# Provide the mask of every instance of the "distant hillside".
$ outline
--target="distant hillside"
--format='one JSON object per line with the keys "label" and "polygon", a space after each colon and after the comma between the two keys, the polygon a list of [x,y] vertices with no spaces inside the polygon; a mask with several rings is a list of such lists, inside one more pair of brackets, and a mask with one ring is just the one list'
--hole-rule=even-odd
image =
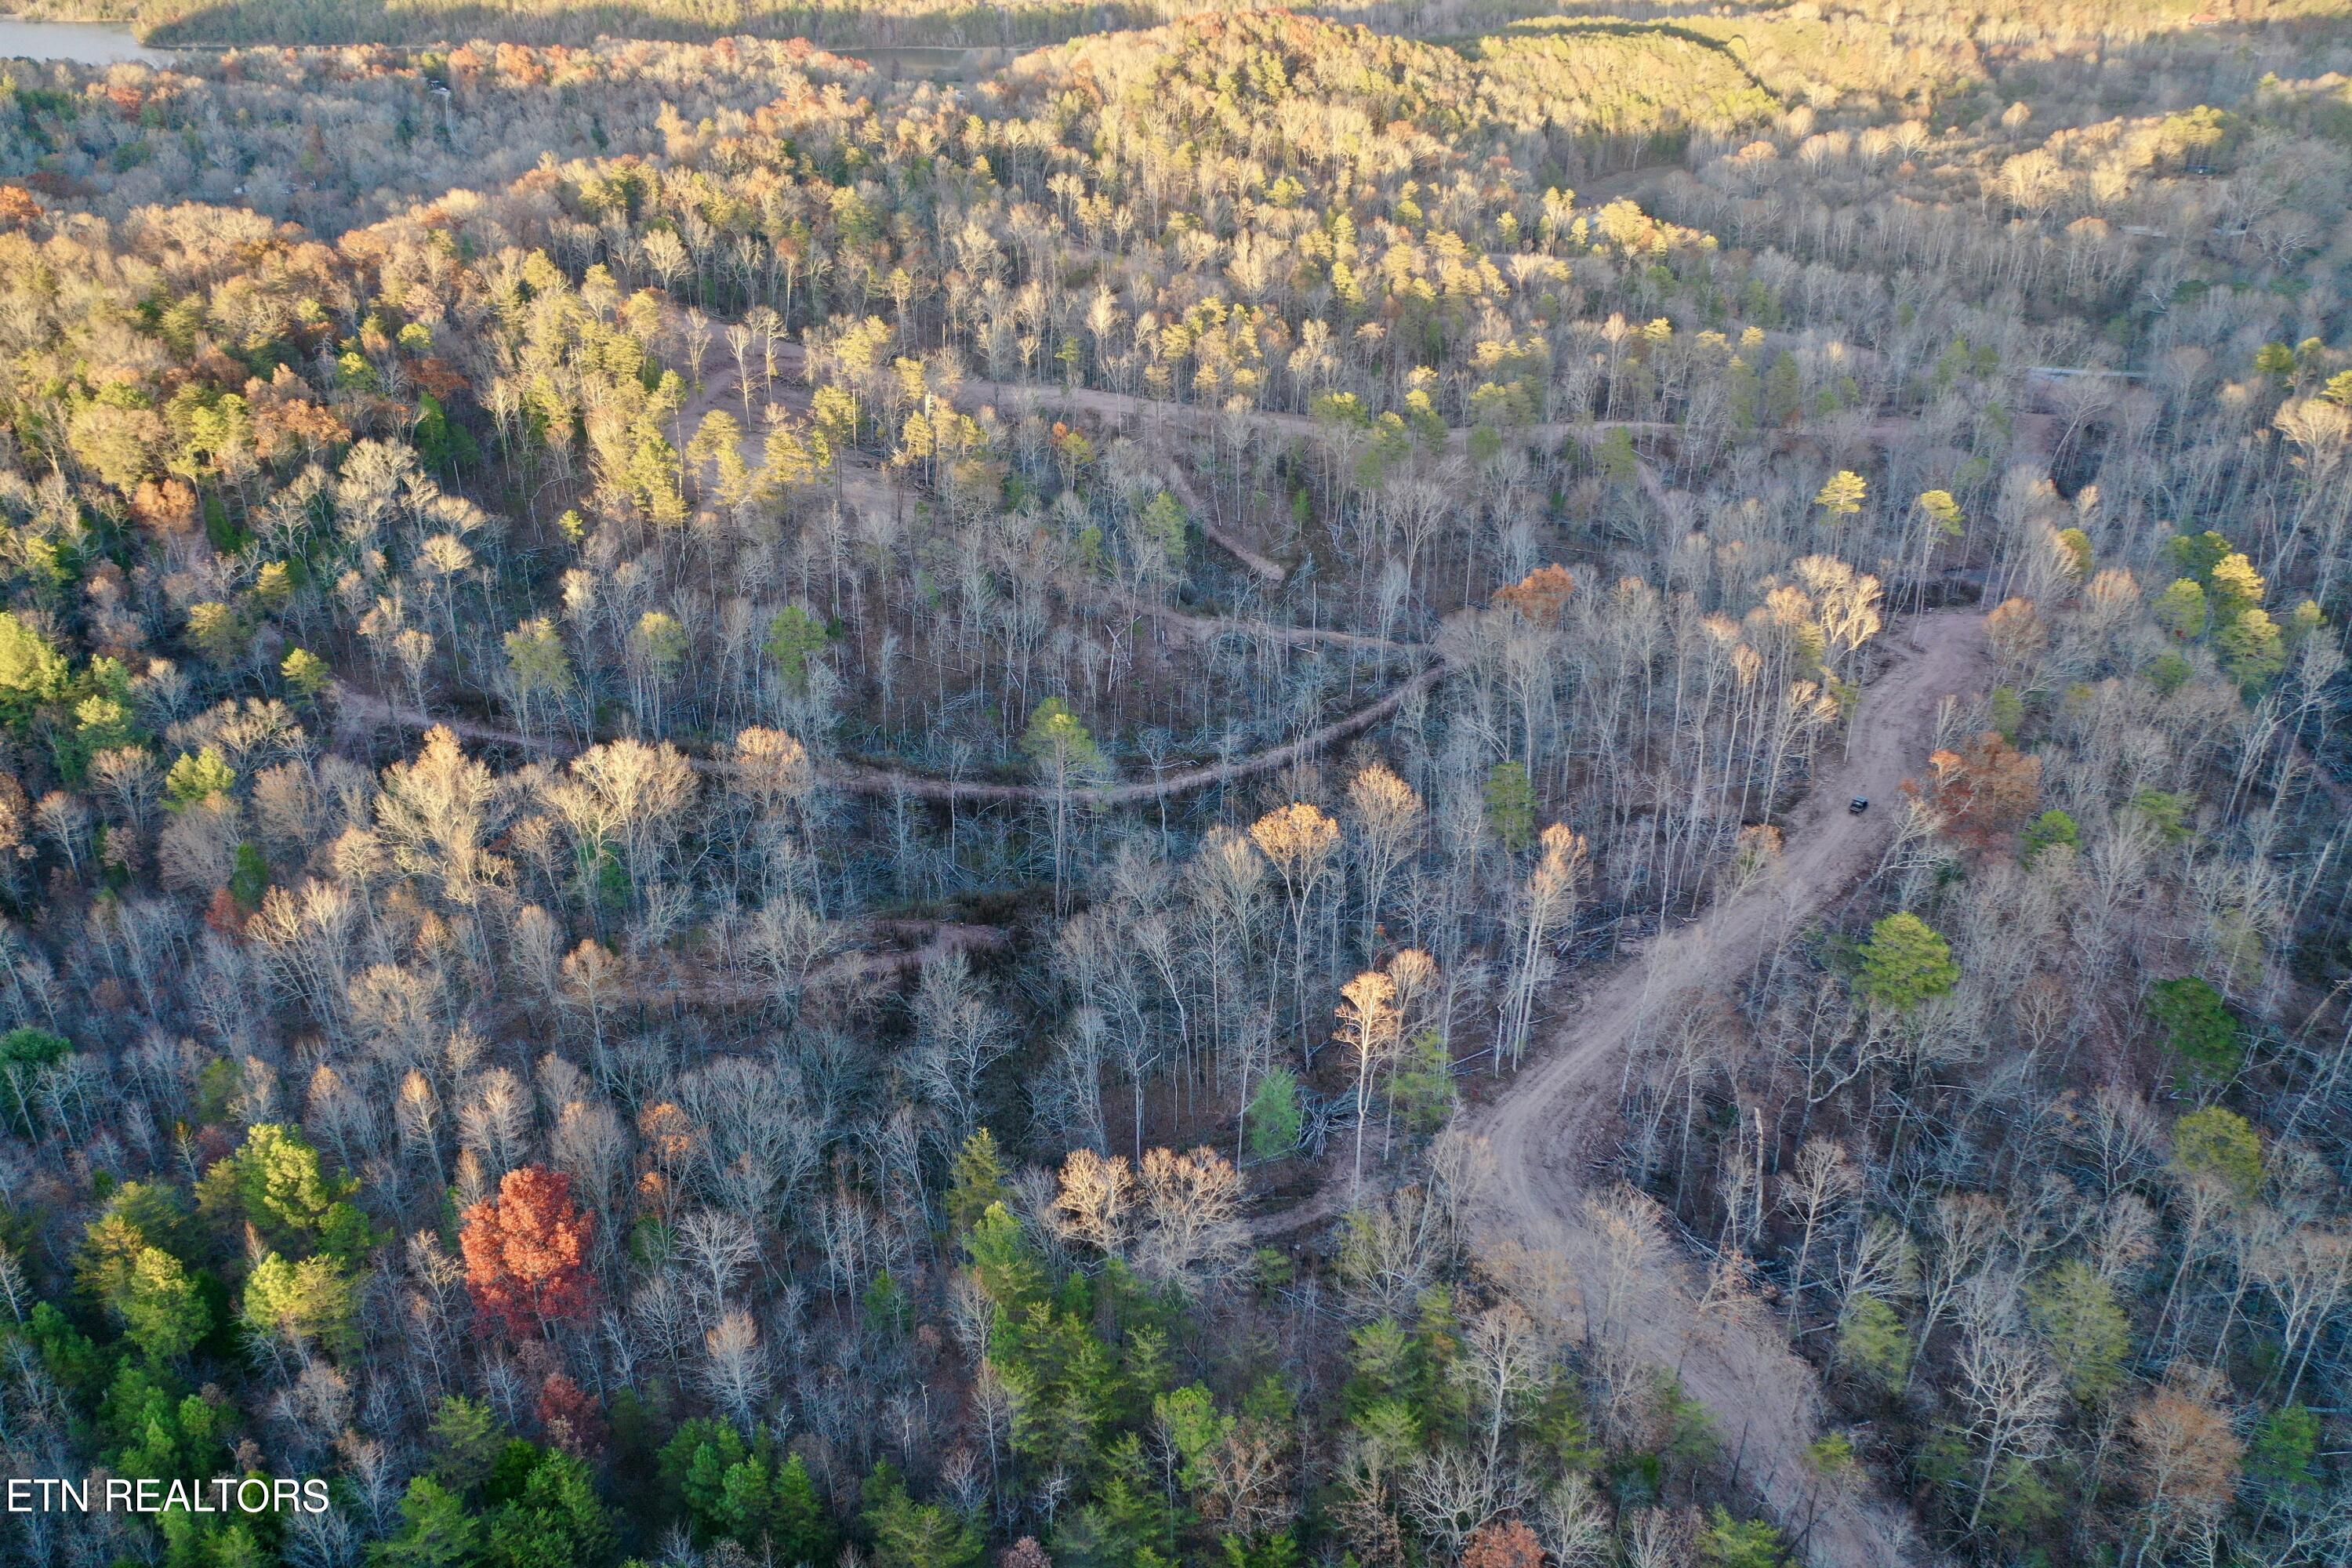
{"label": "distant hillside", "polygon": [[[1245,0],[1206,5],[1185,0],[877,0],[834,5],[818,0],[26,0],[10,9],[31,17],[132,21],[152,43],[447,43],[474,38],[538,44],[586,44],[603,36],[699,42],[730,36],[803,37],[826,45],[903,47],[1035,47],[1105,31],[1145,27],[1196,15],[1276,8]],[[1969,63],[1971,42],[1996,45],[2054,38],[2131,38],[2232,21],[2341,18],[2352,0],[1964,0],[1891,16],[1879,5],[1820,3],[1701,5],[1529,0],[1326,0],[1290,8],[1423,37],[1466,37],[1519,23],[1531,29],[1589,32],[1613,22],[1669,23],[1694,41],[1721,43],[1776,93],[1801,83],[1896,97]],[[1948,45],[1922,45],[1940,33]]]}

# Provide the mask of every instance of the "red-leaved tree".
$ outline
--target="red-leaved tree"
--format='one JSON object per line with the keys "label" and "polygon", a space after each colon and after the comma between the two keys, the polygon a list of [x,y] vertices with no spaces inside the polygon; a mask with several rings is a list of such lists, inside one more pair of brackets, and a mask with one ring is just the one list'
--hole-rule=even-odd
{"label": "red-leaved tree", "polygon": [[467,1289],[478,1310],[499,1321],[516,1338],[539,1331],[551,1321],[585,1321],[593,1304],[594,1286],[586,1263],[593,1221],[571,1199],[569,1176],[527,1165],[507,1173],[496,1197],[476,1205],[464,1215],[461,1240]]}
{"label": "red-leaved tree", "polygon": [[551,1445],[577,1458],[592,1458],[603,1453],[610,1430],[594,1399],[566,1373],[558,1371],[546,1376],[538,1403],[537,1413]]}

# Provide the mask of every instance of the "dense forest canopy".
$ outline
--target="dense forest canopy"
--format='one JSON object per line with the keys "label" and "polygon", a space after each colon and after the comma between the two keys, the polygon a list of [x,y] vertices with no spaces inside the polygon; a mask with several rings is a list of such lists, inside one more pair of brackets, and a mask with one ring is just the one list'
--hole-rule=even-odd
{"label": "dense forest canopy", "polygon": [[[2352,1558],[2352,781],[2342,628],[2352,607],[2352,16],[2339,0],[1525,7],[366,6],[288,1],[138,9],[151,36],[243,45],[134,65],[0,65],[0,1470],[149,1484],[163,1507],[0,1512],[0,1560],[179,1568],[770,1564],[890,1568],[1768,1568],[1783,1563],[2332,1565]],[[322,1481],[331,1505],[194,1506],[215,1478]],[[1014,45],[915,75],[879,47]]]}

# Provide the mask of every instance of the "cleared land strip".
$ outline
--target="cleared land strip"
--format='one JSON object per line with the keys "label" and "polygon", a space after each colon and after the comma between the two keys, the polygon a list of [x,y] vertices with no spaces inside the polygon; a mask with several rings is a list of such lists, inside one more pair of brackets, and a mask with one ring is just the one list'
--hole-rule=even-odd
{"label": "cleared land strip", "polygon": [[[1050,785],[943,779],[906,770],[843,763],[820,763],[817,775],[827,786],[860,795],[911,798],[944,803],[1044,803],[1061,797],[1076,804],[1111,805],[1143,804],[1276,771],[1366,731],[1391,716],[1414,693],[1428,690],[1450,670],[1441,658],[1395,687],[1381,698],[1288,742],[1225,762],[1182,770],[1151,780],[1056,790]],[[506,727],[457,716],[436,716],[403,709],[380,695],[341,682],[336,688],[343,726],[364,724],[419,731],[443,726],[462,738],[561,757],[576,750],[553,737],[529,735]],[[717,759],[690,753],[697,770],[723,773],[730,764]]]}

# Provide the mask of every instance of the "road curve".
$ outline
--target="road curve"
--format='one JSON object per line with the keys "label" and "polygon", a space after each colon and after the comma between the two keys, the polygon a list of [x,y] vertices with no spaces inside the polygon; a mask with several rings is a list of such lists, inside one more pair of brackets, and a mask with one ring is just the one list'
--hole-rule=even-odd
{"label": "road curve", "polygon": [[[1591,1205],[1589,1159],[1610,1145],[1624,1064],[1645,1019],[1690,993],[1724,994],[1782,938],[1822,911],[1874,867],[1897,827],[1899,784],[1924,770],[1940,699],[1975,689],[1987,668],[1980,611],[1939,611],[1904,622],[1892,663],[1868,689],[1852,722],[1853,744],[1843,761],[1822,760],[1805,801],[1784,825],[1785,850],[1776,869],[1614,970],[1553,1027],[1542,1058],[1472,1118],[1472,1130],[1486,1138],[1496,1165],[1484,1218],[1486,1252],[1533,1270],[1564,1314],[1564,1329],[1592,1331],[1601,1309],[1583,1298],[1605,1276],[1608,1239]],[[1868,1487],[1835,1490],[1816,1485],[1804,1452],[1819,1434],[1815,1374],[1790,1351],[1778,1321],[1699,1300],[1703,1284],[1677,1248],[1658,1245],[1609,1288],[1633,1310],[1610,1315],[1605,1327],[1644,1362],[1678,1370],[1685,1392],[1706,1407],[1726,1444],[1738,1444],[1739,1472],[1791,1536],[1806,1532],[1806,1556],[1821,1568],[1897,1568],[1931,1562],[1906,1511]],[[1857,818],[1845,808],[1854,795],[1870,796],[1874,808]]]}
{"label": "road curve", "polygon": [[[1393,715],[1408,700],[1433,688],[1453,669],[1440,656],[1375,700],[1326,723],[1297,739],[1218,763],[1191,767],[1144,781],[1072,786],[1065,793],[1069,802],[1091,807],[1143,805],[1275,772],[1361,733]],[[1038,804],[1052,801],[1058,793],[1047,785],[945,779],[902,769],[825,762],[816,769],[822,783],[842,792],[873,797],[905,797],[945,804]],[[349,733],[373,726],[415,731],[445,728],[461,738],[562,758],[578,750],[553,736],[528,735],[506,726],[455,715],[436,716],[416,712],[357,686],[339,680],[335,686],[339,727]],[[723,773],[729,765],[724,759],[688,752],[688,761],[698,772]]]}

